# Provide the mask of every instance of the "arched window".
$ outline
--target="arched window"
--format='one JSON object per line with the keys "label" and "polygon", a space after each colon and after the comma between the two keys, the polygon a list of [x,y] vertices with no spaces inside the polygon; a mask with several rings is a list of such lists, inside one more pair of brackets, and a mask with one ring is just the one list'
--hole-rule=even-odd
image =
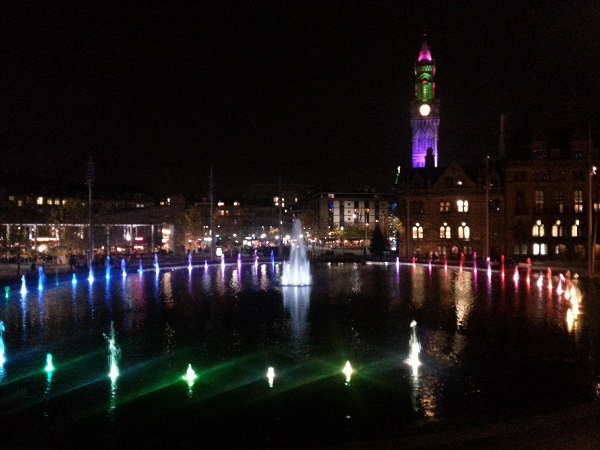
{"label": "arched window", "polygon": [[542,237],[545,235],[545,231],[544,226],[541,221],[542,220],[537,220],[533,227],[532,228],[532,236],[535,237]]}
{"label": "arched window", "polygon": [[440,228],[440,238],[443,239],[450,239],[451,237],[451,230],[450,225],[449,227],[447,223],[444,223]]}
{"label": "arched window", "polygon": [[579,220],[575,220],[575,222],[571,227],[571,236],[574,237],[578,237],[580,232],[579,228],[580,222]]}
{"label": "arched window", "polygon": [[552,227],[552,236],[555,237],[562,237],[563,235],[563,227],[560,220],[557,220],[553,226]]}
{"label": "arched window", "polygon": [[413,239],[423,239],[423,227],[418,223],[417,223],[413,226],[412,231],[412,235]]}
{"label": "arched window", "polygon": [[468,212],[469,207],[469,203],[468,200],[457,200],[457,211],[460,212]]}
{"label": "arched window", "polygon": [[463,239],[468,240],[470,239],[470,230],[469,226],[467,226],[465,222],[461,222],[463,223],[458,227],[458,235],[459,239]]}

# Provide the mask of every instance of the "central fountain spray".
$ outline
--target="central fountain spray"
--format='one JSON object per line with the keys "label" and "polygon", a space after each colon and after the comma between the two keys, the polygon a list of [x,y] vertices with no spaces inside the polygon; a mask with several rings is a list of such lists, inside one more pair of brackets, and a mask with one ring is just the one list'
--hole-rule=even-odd
{"label": "central fountain spray", "polygon": [[110,379],[114,382],[119,375],[118,362],[119,357],[120,359],[120,350],[117,345],[115,335],[114,322],[111,322],[110,336],[104,335],[104,336],[108,343],[108,355],[109,375]]}
{"label": "central fountain spray", "polygon": [[281,284],[293,286],[304,286],[311,285],[310,268],[303,236],[303,231],[301,221],[297,218],[294,222],[293,227],[290,256],[290,260],[284,263]]}

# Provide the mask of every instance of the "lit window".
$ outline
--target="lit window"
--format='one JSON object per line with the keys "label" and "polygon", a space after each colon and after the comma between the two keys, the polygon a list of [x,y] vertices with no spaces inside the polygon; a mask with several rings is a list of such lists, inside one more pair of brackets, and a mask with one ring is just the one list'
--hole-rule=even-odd
{"label": "lit window", "polygon": [[444,201],[440,202],[440,212],[442,213],[446,213],[450,211],[450,202],[448,201]]}
{"label": "lit window", "polygon": [[451,229],[446,222],[440,228],[440,238],[443,239],[450,239],[451,237]]}
{"label": "lit window", "polygon": [[43,201],[44,201],[43,197],[37,197],[36,203],[39,205],[43,205]]}
{"label": "lit window", "polygon": [[543,237],[545,234],[545,230],[544,226],[541,221],[542,220],[537,220],[533,227],[532,228],[532,236],[535,237]]}
{"label": "lit window", "polygon": [[555,237],[562,237],[563,235],[563,228],[560,220],[557,220],[555,224],[552,227],[552,236]]}
{"label": "lit window", "polygon": [[458,235],[459,239],[463,239],[467,240],[470,239],[470,230],[469,226],[467,226],[465,222],[462,222],[461,226],[459,226],[458,231]]}
{"label": "lit window", "polygon": [[532,248],[534,256],[535,255],[546,255],[547,253],[547,245],[543,243],[534,243]]}
{"label": "lit window", "polygon": [[582,213],[583,211],[583,191],[581,190],[575,190],[574,193],[574,212],[577,213]]}
{"label": "lit window", "polygon": [[422,225],[421,227],[419,223],[416,223],[414,227],[413,225],[412,231],[412,235],[413,239],[423,239],[423,230]]}
{"label": "lit window", "polygon": [[50,205],[54,204],[53,203],[52,199],[48,198],[47,200],[47,204]]}
{"label": "lit window", "polygon": [[572,224],[571,231],[571,236],[574,237],[578,237],[579,235],[579,229],[580,221],[578,220],[577,219],[573,225]]}
{"label": "lit window", "polygon": [[468,212],[469,207],[469,203],[468,200],[458,200],[457,203],[457,208],[458,212]]}

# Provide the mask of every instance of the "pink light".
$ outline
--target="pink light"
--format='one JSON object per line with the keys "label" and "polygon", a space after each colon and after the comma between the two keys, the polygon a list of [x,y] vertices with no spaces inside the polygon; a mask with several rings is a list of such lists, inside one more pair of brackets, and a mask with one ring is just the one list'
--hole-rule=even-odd
{"label": "pink light", "polygon": [[426,41],[423,41],[422,47],[420,52],[419,54],[418,61],[432,61],[431,53]]}

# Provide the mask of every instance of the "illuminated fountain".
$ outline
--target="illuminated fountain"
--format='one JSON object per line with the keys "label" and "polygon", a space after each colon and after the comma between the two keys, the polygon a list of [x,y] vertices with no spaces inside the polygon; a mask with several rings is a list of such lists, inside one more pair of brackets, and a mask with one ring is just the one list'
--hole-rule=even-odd
{"label": "illuminated fountain", "polygon": [[22,296],[25,296],[27,292],[25,276],[23,275],[21,278],[21,288],[20,293],[21,291]]}
{"label": "illuminated fountain", "polygon": [[275,374],[274,369],[273,367],[269,367],[266,374],[268,381],[270,389],[271,387],[272,389],[273,385]]}
{"label": "illuminated fountain", "polygon": [[158,259],[158,255],[155,251],[154,258],[154,267],[157,272],[160,270]]}
{"label": "illuminated fountain", "polygon": [[108,343],[108,354],[109,376],[113,383],[119,375],[118,362],[120,355],[120,350],[117,345],[115,335],[114,322],[111,322],[110,336],[104,335],[104,336]]}
{"label": "illuminated fountain", "polygon": [[409,355],[406,361],[413,369],[413,373],[417,373],[416,372],[421,364],[419,359],[419,355],[421,348],[416,332],[417,321],[413,320],[410,325],[411,329],[411,335],[409,343]]}
{"label": "illuminated fountain", "polygon": [[[554,406],[550,394],[558,396],[557,405],[591,391],[597,374],[572,368],[580,362],[587,366],[592,314],[586,280],[568,282],[555,271],[556,281],[572,300],[550,296],[544,279],[544,289],[518,289],[499,271],[493,270],[490,283],[480,283],[485,265],[479,267],[479,286],[470,262],[460,270],[426,260],[413,266],[409,260],[366,264],[310,264],[310,286],[281,286],[284,264],[272,271],[267,253],[257,269],[239,271],[234,258],[221,274],[218,259],[213,266],[193,255],[196,266],[188,275],[189,257],[183,256],[182,266],[148,279],[127,280],[117,276],[104,283],[70,285],[70,276],[57,288],[51,283],[30,299],[14,292],[2,304],[0,330],[7,326],[5,378],[0,364],[0,393],[5,446],[43,448],[48,437],[61,448],[90,433],[121,449],[137,441],[163,443],[164,430],[177,430],[177,441],[210,448],[211,439],[227,448],[245,447],[242,438],[255,447],[265,443],[265,433],[276,432],[276,445],[354,444],[346,437],[360,436],[362,442],[397,439],[399,433],[431,423],[455,424],[472,407],[475,418],[484,410],[493,421],[495,405],[502,404],[521,415],[533,408]],[[548,369],[554,376],[542,379],[551,389],[522,389],[522,383],[532,387]],[[180,359],[183,354],[203,365],[199,373]],[[21,423],[35,423],[36,434],[19,431]],[[485,340],[490,334],[507,340],[499,352],[497,340]],[[526,369],[515,375],[512,355]],[[527,327],[534,326],[541,339],[531,339]],[[313,408],[317,399],[327,401],[327,408]],[[0,362],[4,361],[4,343],[0,332]],[[56,368],[49,353],[62,355]],[[45,380],[47,388],[42,400],[42,390],[34,388]],[[578,321],[574,311],[575,301],[582,311]],[[506,389],[489,387],[497,379]],[[107,352],[104,364],[96,351]],[[506,269],[506,277],[513,278],[513,267]],[[355,358],[356,368],[342,358]],[[535,284],[539,268],[530,274]],[[526,273],[523,269],[520,282],[524,287]],[[121,367],[121,351],[128,364]],[[403,427],[393,427],[400,416]],[[419,352],[428,349],[423,362]],[[307,428],[318,432],[301,435]],[[137,270],[134,258],[129,270]]]}
{"label": "illuminated fountain", "polygon": [[125,278],[127,276],[126,267],[126,262],[124,258],[122,258],[121,261],[121,269],[123,278]]}
{"label": "illuminated fountain", "polygon": [[0,368],[4,364],[6,360],[5,355],[5,346],[3,338],[3,334],[5,330],[4,322],[0,320]]}
{"label": "illuminated fountain", "polygon": [[182,376],[182,379],[186,381],[188,385],[188,397],[191,398],[193,394],[193,386],[197,378],[197,375],[190,364],[188,364],[188,367],[186,371],[186,374]]}
{"label": "illuminated fountain", "polygon": [[106,260],[106,264],[105,277],[107,280],[110,279],[110,272],[111,264],[110,260],[111,260],[109,255],[107,255]]}
{"label": "illuminated fountain", "polygon": [[197,375],[190,364],[188,364],[188,369],[187,367],[186,374],[181,378],[187,382],[189,387],[193,387],[192,386],[197,378]]}
{"label": "illuminated fountain", "polygon": [[50,373],[54,371],[53,360],[52,355],[48,353],[46,359],[46,365],[44,370],[48,373]]}
{"label": "illuminated fountain", "polygon": [[347,361],[344,367],[342,372],[345,374],[346,378],[346,384],[349,384],[351,380],[351,377],[354,371],[349,361]]}
{"label": "illuminated fountain", "polygon": [[296,219],[293,225],[290,260],[284,263],[283,269],[283,273],[281,281],[282,285],[297,286],[311,285],[310,268],[302,232],[302,225],[300,220]]}
{"label": "illuminated fountain", "polygon": [[139,263],[138,272],[140,276],[143,274],[143,268],[141,259],[139,259]]}
{"label": "illuminated fountain", "polygon": [[542,272],[541,271],[538,277],[537,284],[537,285],[540,289],[543,285],[543,278],[544,276]]}
{"label": "illuminated fountain", "polygon": [[44,272],[44,268],[41,266],[39,266],[38,269],[38,290],[43,290],[46,276]]}
{"label": "illuminated fountain", "polygon": [[192,269],[192,256],[191,252],[189,253],[188,254],[188,270],[191,271]]}

